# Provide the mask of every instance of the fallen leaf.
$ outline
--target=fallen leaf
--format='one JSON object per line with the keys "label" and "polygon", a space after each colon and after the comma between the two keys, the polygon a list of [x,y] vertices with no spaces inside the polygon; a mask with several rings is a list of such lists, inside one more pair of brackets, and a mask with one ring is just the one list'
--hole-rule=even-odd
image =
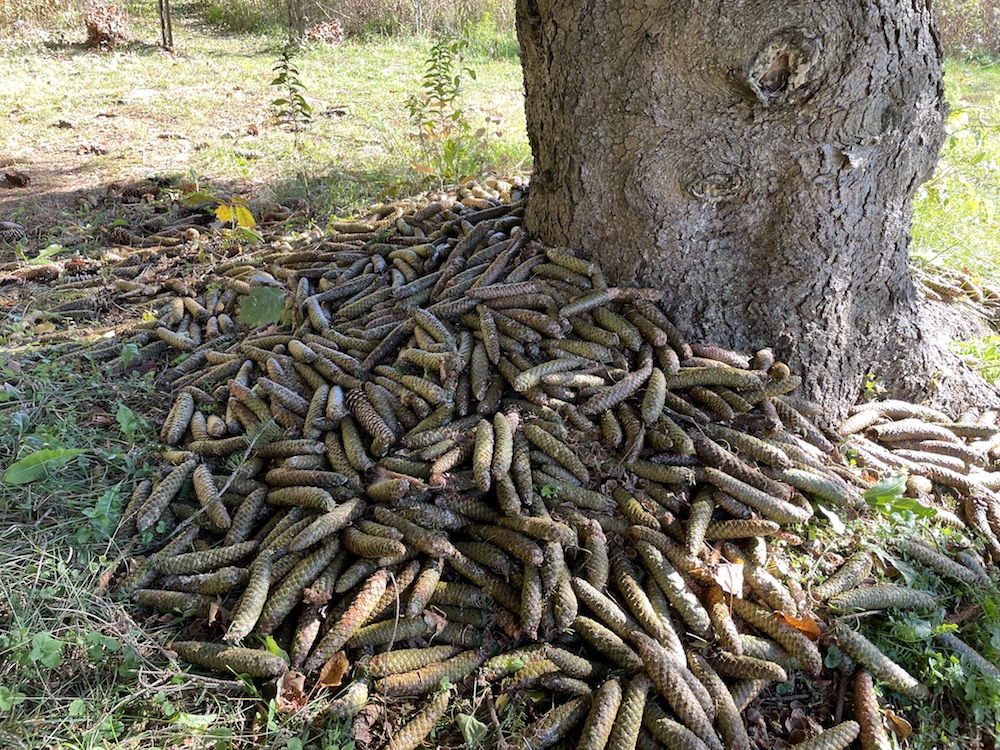
{"label": "fallen leaf", "polygon": [[343,678],[350,668],[350,664],[344,652],[340,651],[330,658],[322,668],[319,677],[319,684],[325,687],[338,687],[342,682]]}
{"label": "fallen leaf", "polygon": [[212,601],[209,606],[209,611],[207,620],[209,627],[217,624],[223,627],[227,626],[231,619],[231,615],[230,611],[222,607],[217,601]]}
{"label": "fallen leaf", "polygon": [[4,172],[4,177],[11,187],[25,187],[29,185],[31,181],[30,176],[26,173],[15,169],[9,169]]}
{"label": "fallen leaf", "polygon": [[436,633],[440,633],[448,623],[447,618],[443,615],[430,610],[425,610],[423,614],[425,622],[435,628]]}
{"label": "fallen leaf", "polygon": [[900,740],[904,740],[908,738],[912,732],[912,726],[907,720],[895,714],[891,709],[886,709],[886,715],[889,720],[890,727]]}
{"label": "fallen leaf", "polygon": [[744,584],[743,563],[725,563],[718,565],[714,574],[713,578],[725,592],[738,597],[742,597]]}
{"label": "fallen leaf", "polygon": [[780,531],[774,535],[774,539],[779,539],[791,546],[799,546],[803,543],[801,537],[790,532]]}
{"label": "fallen leaf", "polygon": [[376,701],[370,701],[355,718],[351,724],[349,735],[360,747],[368,747],[373,741],[373,729],[378,726],[383,713],[383,703]]}
{"label": "fallen leaf", "polygon": [[787,624],[806,635],[811,640],[816,640],[820,637],[822,632],[817,618],[811,613],[807,613],[804,618],[798,618],[790,615],[784,612],[780,612],[779,615]]}
{"label": "fallen leaf", "polygon": [[108,147],[100,143],[81,143],[77,149],[77,153],[81,155],[91,154],[100,155],[106,155],[108,152]]}
{"label": "fallen leaf", "polygon": [[784,727],[791,735],[795,735],[789,739],[797,742],[806,737],[811,729],[806,712],[801,708],[793,708],[784,721]]}
{"label": "fallen leaf", "polygon": [[96,588],[96,592],[100,595],[106,591],[115,574],[115,567],[112,566],[106,569],[102,574],[98,580]]}
{"label": "fallen leaf", "polygon": [[737,597],[742,598],[744,584],[743,561],[735,563],[728,563],[708,564],[704,567],[691,570],[691,574],[701,579],[714,581],[724,592]]}
{"label": "fallen leaf", "polygon": [[279,713],[291,713],[303,709],[309,700],[304,689],[305,681],[305,674],[294,670],[289,670],[282,677],[279,684],[276,702],[276,708]]}

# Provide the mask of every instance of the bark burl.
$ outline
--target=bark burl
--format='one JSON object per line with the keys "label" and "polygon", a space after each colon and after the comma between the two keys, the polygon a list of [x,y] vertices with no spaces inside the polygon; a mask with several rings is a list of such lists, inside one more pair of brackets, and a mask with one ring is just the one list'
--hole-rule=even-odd
{"label": "bark burl", "polygon": [[535,161],[527,212],[528,229],[545,243],[585,249],[604,266],[612,283],[662,288],[673,320],[690,339],[751,351],[767,345],[806,377],[805,392],[835,417],[856,399],[867,371],[880,371],[897,392],[914,396],[940,366],[921,333],[921,314],[907,262],[911,200],[918,185],[930,175],[944,137],[942,53],[926,0],[835,0],[791,3],[642,0],[517,0],[517,17],[525,84],[527,125]]}

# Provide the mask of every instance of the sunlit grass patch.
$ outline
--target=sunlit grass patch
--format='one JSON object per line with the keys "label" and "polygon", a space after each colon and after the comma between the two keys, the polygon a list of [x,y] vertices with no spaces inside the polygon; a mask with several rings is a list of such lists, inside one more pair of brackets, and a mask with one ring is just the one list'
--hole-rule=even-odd
{"label": "sunlit grass patch", "polygon": [[948,120],[948,137],[934,176],[919,189],[915,202],[912,253],[917,261],[948,268],[967,269],[991,282],[1000,279],[1000,137],[1000,64],[977,65],[952,62],[947,67],[946,82],[951,111]]}
{"label": "sunlit grass patch", "polygon": [[989,382],[995,384],[1000,383],[1000,336],[991,334],[979,338],[963,341],[955,341],[952,345],[952,349],[958,354],[966,358],[972,367]]}

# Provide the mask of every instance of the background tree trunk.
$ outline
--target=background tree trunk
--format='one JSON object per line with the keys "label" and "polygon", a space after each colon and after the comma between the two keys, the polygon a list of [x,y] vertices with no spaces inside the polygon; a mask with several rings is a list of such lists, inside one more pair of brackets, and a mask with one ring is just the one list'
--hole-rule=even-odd
{"label": "background tree trunk", "polygon": [[170,51],[174,50],[174,45],[172,33],[172,22],[170,0],[159,0],[158,4],[161,29],[161,38],[163,48]]}
{"label": "background tree trunk", "polygon": [[584,249],[603,264],[613,283],[662,288],[672,320],[692,339],[750,351],[767,346],[805,375],[805,392],[835,416],[856,400],[866,373],[887,362],[886,380],[927,380],[932,363],[922,354],[916,298],[907,258],[912,197],[918,185],[930,175],[944,137],[942,53],[925,0],[796,2],[790,3],[639,0],[517,0],[517,17],[525,81],[527,126],[535,160],[527,216],[528,229],[545,243]]}

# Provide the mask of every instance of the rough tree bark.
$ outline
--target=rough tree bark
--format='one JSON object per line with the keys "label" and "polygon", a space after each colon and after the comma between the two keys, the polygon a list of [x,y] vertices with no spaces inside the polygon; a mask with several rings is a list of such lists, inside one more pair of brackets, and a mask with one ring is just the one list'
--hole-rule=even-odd
{"label": "rough tree bark", "polygon": [[751,351],[767,345],[804,374],[806,393],[835,417],[857,398],[865,374],[874,368],[911,397],[940,364],[923,341],[916,293],[906,261],[912,197],[918,185],[930,175],[944,137],[942,54],[926,0],[834,0],[790,3],[645,0],[516,0],[525,84],[527,125],[535,162],[527,213],[528,229],[546,243],[584,249],[603,264],[615,284],[661,287],[674,322],[692,339]]}

